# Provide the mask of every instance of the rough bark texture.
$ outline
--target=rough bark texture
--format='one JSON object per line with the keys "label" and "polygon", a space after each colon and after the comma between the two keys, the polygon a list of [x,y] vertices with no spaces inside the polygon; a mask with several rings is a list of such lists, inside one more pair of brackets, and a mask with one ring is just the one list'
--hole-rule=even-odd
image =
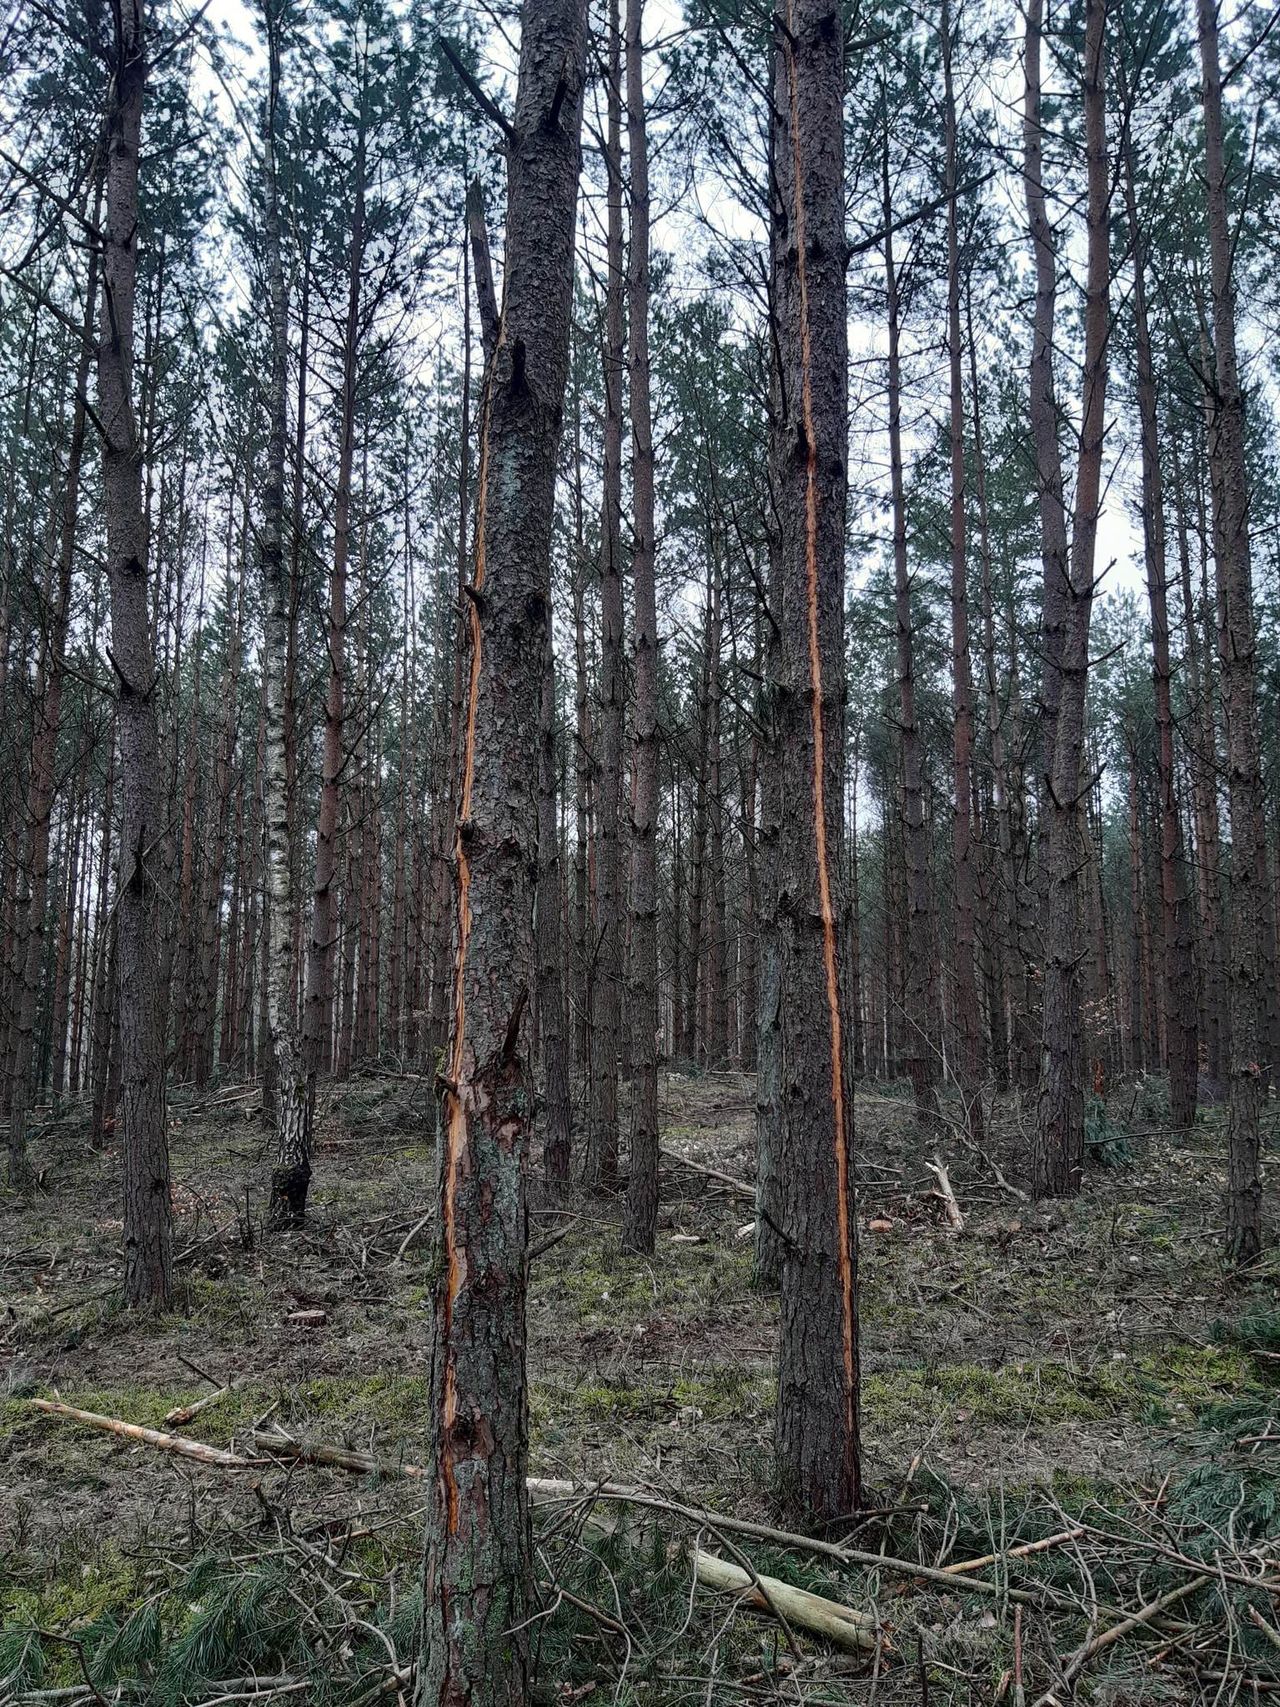
{"label": "rough bark texture", "polygon": [[107,151],[98,386],[114,669],[116,673],[121,780],[121,840],[119,850],[115,951],[120,1060],[121,1149],[124,1179],[124,1297],[128,1307],[169,1305],[172,1280],[169,1168],[165,1114],[164,1051],[157,980],[160,943],[159,845],[163,830],[158,794],[161,772],[155,694],[157,683],[148,606],[148,539],[142,499],[142,467],[133,393],[134,320],[138,221],[138,174],[146,71],[146,24],[142,0],[127,0],[115,10],[106,123]]}
{"label": "rough bark texture", "polygon": [[554,654],[548,625],[539,730],[539,786],[537,916],[538,987],[537,1015],[544,1084],[543,1165],[547,1181],[560,1189],[568,1183],[571,1157],[571,1113],[563,983],[561,846],[558,831],[558,774],[555,733],[556,679]]}
{"label": "rough bark texture", "polygon": [[[331,1056],[335,995],[335,965],[339,933],[337,909],[338,844],[346,698],[345,669],[347,613],[347,574],[350,545],[361,275],[365,236],[366,170],[364,132],[357,132],[346,314],[342,347],[342,378],[339,418],[339,458],[334,507],[334,531],[326,641],[328,664],[310,932],[307,950],[303,1022],[303,1055],[309,1104],[314,1107],[316,1080]],[[305,1189],[296,1216],[305,1212]]]}
{"label": "rough bark texture", "polygon": [[929,833],[925,815],[923,746],[916,706],[914,646],[901,431],[900,306],[892,233],[893,215],[886,130],[885,152],[882,158],[882,208],[885,225],[885,264],[888,329],[888,389],[895,587],[896,658],[903,777],[902,810],[906,873],[906,931],[905,1050],[917,1114],[929,1128],[936,1122],[938,1063],[934,1052],[933,1023],[935,1008],[935,926],[931,886]]}
{"label": "rough bark texture", "polygon": [[1172,1119],[1177,1128],[1192,1126],[1196,1111],[1199,1050],[1194,939],[1186,862],[1177,794],[1168,607],[1168,572],[1163,481],[1160,457],[1157,388],[1146,300],[1146,255],[1137,210],[1131,140],[1125,152],[1127,218],[1134,261],[1133,313],[1137,363],[1137,397],[1141,430],[1144,554],[1152,630],[1153,671],[1158,742],[1157,763],[1161,833],[1160,883],[1167,1055]]}
{"label": "rough bark texture", "polygon": [[952,844],[954,883],[954,1000],[957,1040],[956,1074],[970,1137],[979,1144],[983,1138],[982,1043],[975,961],[977,869],[972,807],[972,772],[974,741],[974,700],[970,656],[967,580],[965,446],[958,217],[957,124],[952,72],[952,30],[949,4],[944,0],[941,16],[944,73],[945,171],[947,198],[947,266],[951,512],[950,522],[952,651],[953,768]]}
{"label": "rough bark texture", "polygon": [[626,0],[626,84],[630,182],[629,349],[633,522],[632,576],[634,607],[634,798],[632,856],[629,1016],[633,1031],[632,1116],[629,1169],[622,1235],[623,1248],[646,1253],[654,1249],[658,1200],[658,1054],[659,1046],[657,820],[659,803],[658,650],[655,575],[654,466],[650,393],[649,332],[649,191],[642,34],[644,0]]}
{"label": "rough bark texture", "polygon": [[528,1690],[530,1540],[526,1490],[527,1402],[525,1361],[526,1169],[534,1100],[526,1032],[535,976],[534,897],[538,833],[538,718],[550,600],[550,553],[556,468],[567,373],[586,32],[585,0],[524,0],[517,100],[508,151],[509,180],[503,305],[482,415],[474,573],[469,592],[466,699],[455,869],[457,932],[450,1045],[443,1078],[439,1229],[430,1361],[431,1444],[417,1704],[421,1707],[459,1707],[469,1702],[524,1707]]}
{"label": "rough bark texture", "polygon": [[604,415],[600,581],[601,594],[600,737],[598,780],[598,871],[593,1029],[592,1100],[586,1171],[588,1184],[611,1188],[617,1181],[619,1136],[618,1099],[624,957],[624,898],[621,832],[623,749],[625,715],[624,610],[622,575],[622,401],[625,358],[623,204],[621,132],[621,51],[618,0],[610,0],[607,87],[607,228],[605,338],[603,355]]}
{"label": "rough bark texture", "polygon": [[779,740],[782,773],[789,781],[779,852],[775,904],[783,990],[780,1167],[783,1241],[776,1450],[784,1500],[809,1520],[832,1520],[855,1509],[860,1498],[856,1250],[852,1165],[853,1113],[841,955],[847,927],[843,893],[844,652],[843,641],[847,412],[843,127],[843,29],[837,0],[783,0],[774,16],[774,192],[771,203],[776,279],[776,347],[782,409],[770,435],[780,543],[781,617]]}
{"label": "rough bark texture", "polygon": [[1066,612],[1058,674],[1058,702],[1051,772],[1047,781],[1048,835],[1048,898],[1045,950],[1042,1067],[1032,1159],[1032,1185],[1037,1195],[1059,1195],[1079,1190],[1085,1161],[1080,967],[1082,954],[1080,875],[1085,859],[1081,833],[1082,798],[1090,786],[1084,775],[1085,725],[1090,623],[1094,589],[1094,563],[1101,490],[1109,326],[1109,194],[1104,73],[1106,0],[1086,0],[1083,79],[1084,128],[1087,178],[1087,265],[1082,419]]}
{"label": "rough bark texture", "polygon": [[1069,593],[1068,537],[1053,365],[1056,307],[1056,240],[1044,186],[1041,85],[1044,0],[1027,0],[1024,50],[1025,94],[1023,126],[1025,195],[1035,268],[1035,292],[1029,384],[1029,417],[1041,530],[1043,588],[1040,633],[1040,760],[1037,779],[1038,819],[1037,877],[1042,933],[1047,927],[1049,853],[1048,842],[1052,808],[1049,782],[1054,761],[1057,719],[1061,690],[1060,665]]}
{"label": "rough bark texture", "polygon": [[1227,773],[1231,828],[1231,927],[1228,972],[1230,1015],[1227,1226],[1226,1247],[1229,1260],[1240,1265],[1253,1261],[1261,1249],[1260,1113],[1265,1017],[1261,940],[1265,913],[1265,859],[1258,839],[1262,816],[1256,704],[1255,653],[1243,399],[1236,350],[1232,228],[1228,197],[1216,0],[1198,0],[1198,12],[1211,262],[1214,366],[1209,398],[1209,455],[1217,476],[1211,483],[1214,510],[1213,529],[1222,614],[1220,648],[1227,741]]}
{"label": "rough bark texture", "polygon": [[284,550],[284,487],[286,459],[288,322],[276,172],[276,147],[280,69],[280,18],[277,0],[264,0],[269,60],[269,87],[264,137],[262,235],[267,280],[271,362],[268,387],[268,438],[259,553],[263,596],[265,732],[265,783],[266,855],[270,904],[266,971],[268,1024],[274,1064],[273,1082],[276,1123],[276,1162],[272,1177],[268,1219],[275,1226],[300,1224],[304,1216],[311,1169],[311,1111],[292,998],[293,938],[293,858],[286,751],[286,686],[288,670],[291,580]]}
{"label": "rough bark texture", "polygon": [[[28,1173],[26,1124],[30,1093],[31,1064],[39,988],[43,966],[50,859],[50,829],[56,789],[56,766],[64,680],[65,649],[69,623],[81,477],[87,418],[87,390],[93,346],[92,332],[97,299],[98,257],[90,251],[83,330],[75,371],[72,423],[60,507],[57,576],[47,638],[34,694],[35,729],[27,794],[26,894],[22,917],[26,931],[17,933],[19,979],[14,998],[10,1066],[13,1096],[10,1111],[8,1173],[10,1185],[24,1185]],[[58,1098],[60,1073],[54,1076],[54,1096]],[[61,1031],[54,1021],[55,1048]],[[70,905],[63,910],[64,922],[70,915]]]}

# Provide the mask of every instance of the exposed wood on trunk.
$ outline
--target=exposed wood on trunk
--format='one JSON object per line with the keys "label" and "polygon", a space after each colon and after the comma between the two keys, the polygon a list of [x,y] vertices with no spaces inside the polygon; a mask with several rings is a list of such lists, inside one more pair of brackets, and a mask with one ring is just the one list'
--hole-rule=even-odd
{"label": "exposed wood on trunk", "polygon": [[840,959],[848,928],[843,879],[845,728],[844,605],[848,417],[843,138],[844,33],[836,0],[782,0],[774,14],[772,110],[775,186],[770,196],[780,414],[772,424],[770,449],[779,526],[780,637],[779,748],[782,773],[788,780],[774,896],[782,988],[780,1171],[783,1238],[776,1449],[784,1501],[812,1521],[832,1520],[856,1509],[860,1499],[857,1283],[853,1175],[853,1116],[847,999]]}
{"label": "exposed wood on trunk", "polygon": [[535,980],[534,894],[538,837],[538,722],[528,712],[538,701],[544,674],[555,478],[567,376],[586,30],[584,0],[525,0],[509,173],[503,304],[482,414],[473,579],[468,591],[466,706],[455,859],[457,931],[450,1046],[442,1083],[442,1151],[430,1363],[431,1451],[417,1694],[418,1707],[450,1707],[463,1700],[524,1707],[529,1679],[530,1539],[525,1483],[528,1421],[525,1361],[526,1175],[534,1092],[526,1036]]}

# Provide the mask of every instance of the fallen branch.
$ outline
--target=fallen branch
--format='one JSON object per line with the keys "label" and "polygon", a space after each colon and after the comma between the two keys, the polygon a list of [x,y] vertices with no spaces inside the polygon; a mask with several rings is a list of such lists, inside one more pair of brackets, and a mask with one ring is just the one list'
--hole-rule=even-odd
{"label": "fallen branch", "polygon": [[338,1468],[354,1474],[389,1476],[401,1475],[412,1478],[423,1478],[429,1475],[425,1467],[410,1462],[381,1460],[369,1454],[329,1443],[306,1443],[265,1431],[253,1430],[250,1437],[256,1448],[278,1456],[291,1458],[310,1464]]}
{"label": "fallen branch", "polygon": [[660,1147],[659,1152],[660,1158],[711,1179],[725,1186],[754,1203],[756,1198],[756,1188],[749,1183],[710,1167],[694,1162],[676,1152]]}
{"label": "fallen branch", "polygon": [[[1091,1659],[1136,1629],[1143,1627],[1169,1607],[1184,1599],[1211,1580],[1208,1576],[1202,1575],[1145,1604],[1137,1611],[1096,1635],[1079,1649],[1068,1662],[1062,1674],[1062,1682],[1069,1687]],[[1055,1689],[1050,1689],[1038,1698],[1035,1707],[1048,1707],[1057,1699]]]}
{"label": "fallen branch", "polygon": [[166,1426],[184,1426],[228,1396],[233,1390],[235,1383],[231,1382],[219,1388],[211,1394],[185,1405],[178,1406],[168,1412],[163,1419]]}
{"label": "fallen branch", "polygon": [[[791,1550],[808,1552],[837,1561],[970,1590],[986,1596],[1002,1596],[1034,1606],[1056,1605],[1065,1610],[1077,1610],[1076,1603],[1043,1585],[1029,1591],[994,1584],[980,1577],[853,1548],[669,1500],[636,1487],[608,1482],[581,1483],[560,1479],[529,1477],[526,1484],[533,1502],[608,1500],[668,1513],[698,1527],[749,1536]],[[403,1475],[420,1479],[428,1473],[423,1466],[380,1459],[350,1449],[319,1443],[309,1444],[255,1430],[250,1437],[257,1448],[306,1462],[331,1465],[358,1474]]]}
{"label": "fallen branch", "polygon": [[821,1636],[847,1651],[866,1652],[877,1647],[876,1620],[870,1615],[763,1574],[757,1579],[739,1566],[698,1549],[694,1558],[695,1581],[707,1588],[736,1593],[744,1604],[776,1615],[795,1626]]}
{"label": "fallen branch", "polygon": [[925,1163],[927,1170],[933,1174],[937,1182],[935,1194],[942,1203],[948,1224],[958,1233],[964,1232],[965,1222],[953,1190],[945,1164],[939,1157]]}
{"label": "fallen branch", "polygon": [[992,1553],[976,1558],[943,1566],[942,1570],[947,1574],[963,1574],[987,1567],[1000,1560],[1024,1557],[1042,1552],[1079,1538],[1086,1533],[1084,1528],[1074,1527],[1037,1541],[1016,1546],[1001,1553]]}
{"label": "fallen branch", "polygon": [[233,1469],[252,1468],[261,1462],[245,1458],[239,1454],[158,1430],[79,1409],[59,1401],[31,1398],[24,1402],[41,1411],[187,1458],[211,1467]]}

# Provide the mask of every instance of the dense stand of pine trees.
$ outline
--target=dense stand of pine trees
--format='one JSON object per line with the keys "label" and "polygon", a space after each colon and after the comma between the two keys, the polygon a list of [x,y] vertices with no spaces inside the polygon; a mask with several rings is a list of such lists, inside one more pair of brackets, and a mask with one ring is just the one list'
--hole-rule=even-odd
{"label": "dense stand of pine trees", "polygon": [[[317,1084],[364,1070],[413,1069],[438,1079],[441,1215],[432,1365],[436,1463],[426,1568],[437,1606],[463,1596],[469,1618],[435,1628],[423,1699],[460,1699],[523,1607],[523,1248],[528,1155],[539,1147],[548,1186],[626,1187],[623,1243],[654,1248],[659,1063],[757,1074],[760,1274],[782,1288],[778,1462],[787,1499],[812,1518],[858,1502],[854,1082],[905,1082],[927,1140],[986,1142],[993,1111],[1021,1122],[1026,1177],[1041,1194],[1078,1191],[1087,1164],[1090,1099],[1124,1075],[1167,1074],[1172,1122],[1225,1103],[1227,1256],[1246,1263],[1261,1249],[1260,1120],[1280,1055],[1276,410],[1280,42],[1259,6],[1220,24],[1213,0],[952,0],[929,19],[894,1],[778,0],[774,13],[698,6],[663,40],[639,1],[526,0],[516,65],[463,1],[416,10],[381,0],[256,0],[256,40],[234,45],[162,0],[6,14],[0,355],[0,1057],[12,1187],[29,1183],[46,1109],[83,1104],[87,1144],[121,1153],[128,1302],[166,1301],[172,1277],[165,1088],[259,1077],[277,1138],[268,1217],[280,1229],[305,1217]],[[493,1698],[518,1699],[527,1655],[517,1639]],[[1132,572],[1106,596],[1117,540]]]}

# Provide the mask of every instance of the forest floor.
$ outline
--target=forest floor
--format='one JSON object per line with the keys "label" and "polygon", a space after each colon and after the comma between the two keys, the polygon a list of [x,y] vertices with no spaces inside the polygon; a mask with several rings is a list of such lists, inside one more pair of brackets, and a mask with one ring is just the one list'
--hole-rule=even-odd
{"label": "forest floor", "polygon": [[[858,1091],[865,1475],[877,1509],[839,1539],[890,1564],[853,1563],[738,1534],[749,1567],[866,1610],[877,1633],[852,1655],[691,1584],[687,1549],[699,1527],[670,1512],[574,1502],[537,1512],[544,1617],[537,1624],[539,1695],[544,1701],[913,1703],[1077,1698],[1109,1703],[1255,1700],[1280,1691],[1280,1251],[1241,1282],[1220,1267],[1223,1128],[1212,1113],[1187,1134],[1168,1131],[1160,1082],[1148,1079],[1110,1099],[1128,1159],[1093,1170],[1078,1201],[1031,1205],[1013,1192],[1025,1139],[1013,1108],[998,1109],[983,1157],[948,1135],[940,1145],[967,1225],[946,1227],[909,1100],[869,1086]],[[40,1140],[41,1189],[24,1201],[0,1193],[0,1697],[78,1702],[244,1699],[354,1703],[408,1696],[395,1670],[412,1648],[422,1489],[394,1468],[424,1460],[432,1105],[427,1080],[370,1074],[324,1099],[307,1229],[270,1239],[261,1229],[269,1162],[253,1090],[171,1099],[179,1280],[175,1314],[141,1319],[120,1311],[117,1158],[88,1152],[79,1116],[51,1125]],[[660,1499],[774,1524],[771,1448],[776,1298],[752,1287],[751,1198],[754,1088],[746,1075],[672,1076],[663,1080],[663,1195],[657,1251],[651,1262],[619,1254],[616,1201],[535,1196],[529,1335],[533,1474],[643,1485]],[[253,1470],[214,1468],[35,1410],[32,1394],[150,1427],[228,1382],[233,1389],[180,1432],[255,1458]],[[367,1477],[263,1454],[253,1426],[375,1454],[384,1467]],[[970,1572],[986,1589],[911,1573],[989,1555]],[[1009,1558],[1011,1547],[1074,1531],[1042,1552]],[[703,1524],[703,1546],[728,1545]]]}

